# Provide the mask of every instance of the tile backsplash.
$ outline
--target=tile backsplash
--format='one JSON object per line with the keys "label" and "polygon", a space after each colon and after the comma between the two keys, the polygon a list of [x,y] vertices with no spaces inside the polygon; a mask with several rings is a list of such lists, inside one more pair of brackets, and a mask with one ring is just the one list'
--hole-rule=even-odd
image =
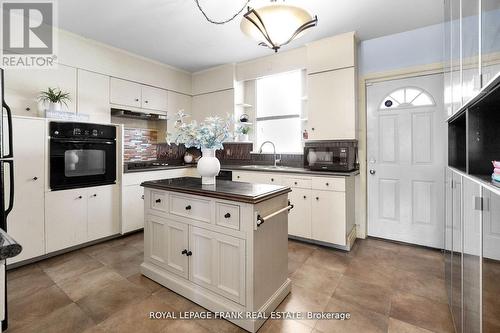
{"label": "tile backsplash", "polygon": [[158,134],[157,130],[136,128],[124,128],[124,161],[134,161],[157,160],[157,154]]}

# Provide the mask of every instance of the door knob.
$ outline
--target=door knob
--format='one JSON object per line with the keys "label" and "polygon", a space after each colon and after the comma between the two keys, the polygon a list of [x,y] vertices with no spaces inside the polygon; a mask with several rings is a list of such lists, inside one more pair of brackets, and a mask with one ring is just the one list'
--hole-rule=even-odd
{"label": "door knob", "polygon": [[231,216],[231,214],[229,213],[227,213],[223,216],[226,218],[230,218]]}
{"label": "door knob", "polygon": [[372,169],[369,171],[371,175],[374,175],[376,172],[376,170]]}
{"label": "door knob", "polygon": [[157,203],[161,203],[161,199],[156,199],[155,202]]}
{"label": "door knob", "polygon": [[191,208],[191,205],[189,205],[184,208],[187,210],[191,210],[192,206]]}
{"label": "door knob", "polygon": [[180,253],[183,254],[187,254],[188,251],[185,249]]}
{"label": "door knob", "polygon": [[192,254],[191,250],[190,252],[189,250],[186,254],[187,256],[191,256]]}

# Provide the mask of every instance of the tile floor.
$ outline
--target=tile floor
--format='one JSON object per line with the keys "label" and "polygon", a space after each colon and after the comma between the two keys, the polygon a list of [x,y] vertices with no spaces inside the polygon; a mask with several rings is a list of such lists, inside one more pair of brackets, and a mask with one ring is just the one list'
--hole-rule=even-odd
{"label": "tile floor", "polygon": [[[347,332],[453,332],[451,318],[446,299],[442,256],[441,252],[372,239],[358,240],[350,254],[343,252],[289,240],[289,274],[293,282],[292,292],[279,307],[279,311],[335,311],[350,312],[352,317],[346,321],[268,321],[258,332],[312,332],[316,333]],[[143,233],[138,233],[82,249],[8,272],[8,302],[10,318],[9,332],[176,332],[245,332],[236,326],[224,320],[147,320],[148,311],[204,311],[201,307],[140,275],[139,268],[143,254]]]}

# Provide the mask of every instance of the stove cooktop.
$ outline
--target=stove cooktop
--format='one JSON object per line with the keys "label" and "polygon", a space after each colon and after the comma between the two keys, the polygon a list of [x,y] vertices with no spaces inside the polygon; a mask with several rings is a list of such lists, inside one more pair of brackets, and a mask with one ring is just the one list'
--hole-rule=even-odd
{"label": "stove cooktop", "polygon": [[125,165],[126,170],[136,170],[143,169],[156,168],[166,166],[170,165],[169,164],[165,162],[159,161],[133,161],[129,162],[126,162]]}

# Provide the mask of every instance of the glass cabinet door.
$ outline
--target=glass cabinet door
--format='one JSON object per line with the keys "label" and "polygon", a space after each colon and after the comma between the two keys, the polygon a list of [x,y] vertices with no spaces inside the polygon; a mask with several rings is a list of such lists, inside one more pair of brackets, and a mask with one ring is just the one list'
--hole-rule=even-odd
{"label": "glass cabinet door", "polygon": [[481,27],[481,42],[482,48],[481,57],[483,78],[482,79],[483,86],[487,84],[492,79],[500,72],[500,0],[481,0],[481,10],[482,8],[481,18],[482,22]]}
{"label": "glass cabinet door", "polygon": [[452,114],[456,113],[462,105],[461,68],[461,46],[460,23],[460,6],[461,0],[451,0],[451,71],[452,93]]}
{"label": "glass cabinet door", "polygon": [[483,243],[482,280],[482,305],[483,333],[487,333],[500,332],[500,237],[500,195],[483,188],[483,198],[484,202],[483,217]]}
{"label": "glass cabinet door", "polygon": [[464,104],[478,93],[481,87],[480,80],[480,66],[479,62],[480,46],[480,33],[479,29],[480,25],[480,0],[462,0],[461,21],[461,34],[462,56],[462,103]]}
{"label": "glass cabinet door", "polygon": [[450,168],[446,168],[445,183],[445,199],[446,203],[445,208],[445,236],[444,243],[445,277],[446,287],[447,289],[448,303],[452,305],[452,298],[451,300],[452,290],[452,286],[451,282],[452,274],[452,238],[453,234],[452,221],[453,198],[452,194],[452,184],[453,174]]}
{"label": "glass cabinet door", "polygon": [[444,68],[444,105],[446,116],[445,114],[446,119],[452,115],[452,86],[451,63],[451,0],[445,0],[444,3]]}
{"label": "glass cabinet door", "polygon": [[452,266],[451,270],[452,274],[451,280],[452,280],[452,297],[451,309],[455,325],[457,332],[462,332],[462,178],[458,173],[453,173],[453,183],[452,206],[452,224],[453,228],[452,235],[452,245],[453,249],[452,256]]}
{"label": "glass cabinet door", "polygon": [[463,283],[463,332],[474,333],[480,333],[480,310],[481,306],[480,295],[481,265],[481,186],[470,179],[463,177],[463,220]]}

